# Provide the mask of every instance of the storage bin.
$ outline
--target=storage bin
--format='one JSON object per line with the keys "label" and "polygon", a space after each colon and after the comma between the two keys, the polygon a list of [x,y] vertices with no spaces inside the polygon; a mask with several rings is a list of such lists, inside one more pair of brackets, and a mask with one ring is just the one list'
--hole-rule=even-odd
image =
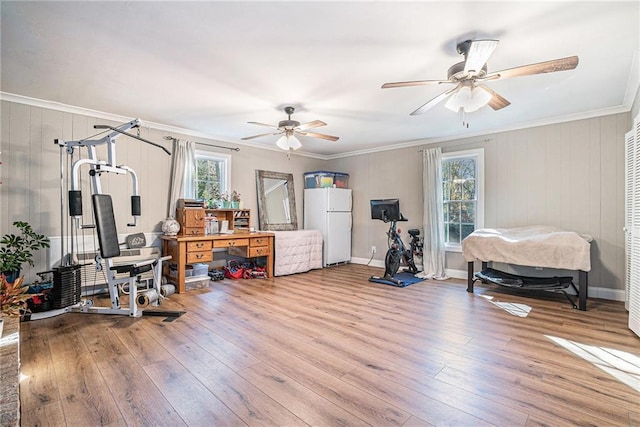
{"label": "storage bin", "polygon": [[314,171],[305,173],[305,188],[322,188],[329,187],[348,188],[348,174],[328,171]]}
{"label": "storage bin", "polygon": [[340,173],[336,172],[335,175],[334,179],[334,183],[337,188],[348,188],[349,175],[345,173]]}
{"label": "storage bin", "polygon": [[200,263],[195,263],[197,264],[192,264],[193,276],[198,276],[207,275],[208,273],[208,264]]}
{"label": "storage bin", "polygon": [[329,187],[333,186],[333,179],[335,175],[333,172],[325,171],[314,171],[305,173],[305,188],[314,188]]}

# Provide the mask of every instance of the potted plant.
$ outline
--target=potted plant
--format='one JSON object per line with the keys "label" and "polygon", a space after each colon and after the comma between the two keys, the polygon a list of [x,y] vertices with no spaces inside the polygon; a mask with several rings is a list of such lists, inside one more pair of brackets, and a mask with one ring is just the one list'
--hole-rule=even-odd
{"label": "potted plant", "polygon": [[20,234],[5,234],[0,241],[0,272],[6,276],[6,280],[13,281],[20,275],[20,271],[24,263],[34,266],[33,256],[34,252],[40,249],[49,247],[49,239],[45,236],[35,232],[29,223],[22,221],[17,221],[12,224],[20,230]]}
{"label": "potted plant", "polygon": [[234,209],[238,209],[240,204],[240,193],[239,193],[235,190],[233,190],[233,191],[230,197],[231,197],[231,207]]}
{"label": "potted plant", "polygon": [[28,293],[29,288],[28,284],[23,286],[24,277],[20,277],[12,282],[9,282],[4,274],[0,274],[0,313],[2,314],[11,316],[16,315],[24,315],[27,311],[27,301],[35,295]]}
{"label": "potted plant", "polygon": [[220,195],[220,198],[222,202],[222,207],[225,208],[230,208],[231,204],[231,197],[229,193],[225,192]]}

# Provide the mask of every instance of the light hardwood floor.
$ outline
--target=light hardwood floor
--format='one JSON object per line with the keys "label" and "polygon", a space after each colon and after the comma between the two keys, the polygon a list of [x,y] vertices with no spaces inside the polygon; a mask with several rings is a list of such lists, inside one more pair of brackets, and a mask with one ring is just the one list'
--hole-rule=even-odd
{"label": "light hardwood floor", "polygon": [[[628,366],[640,357],[640,339],[626,328],[627,316],[623,303],[590,299],[587,313],[572,309],[563,296],[539,297],[518,296],[493,286],[477,285],[475,294],[468,294],[462,280],[425,281],[402,289],[368,282],[369,275],[382,273],[380,269],[350,264],[280,278],[211,282],[211,287],[173,296],[161,308],[188,312],[170,323],[149,315],[136,319],[119,316],[71,314],[21,324],[22,374],[26,376],[20,385],[22,426],[92,426],[96,425],[201,426],[251,425],[274,426],[334,426],[357,425],[388,426],[494,425],[499,426],[567,425],[640,426],[640,392],[556,343],[551,337],[568,340],[581,347],[594,346],[610,358],[627,359],[626,371],[639,373],[640,365]],[[522,303],[533,307],[527,318],[513,316],[479,295],[493,295],[496,300]]]}

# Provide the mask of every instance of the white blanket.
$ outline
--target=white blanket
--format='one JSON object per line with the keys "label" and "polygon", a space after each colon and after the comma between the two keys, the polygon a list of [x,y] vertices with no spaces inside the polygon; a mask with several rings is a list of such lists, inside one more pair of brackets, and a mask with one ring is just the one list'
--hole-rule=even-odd
{"label": "white blanket", "polygon": [[484,229],[476,230],[463,240],[462,249],[465,260],[469,262],[477,260],[488,262],[498,262],[526,266],[575,270],[590,271],[590,243],[593,237],[548,226],[530,226],[507,229]]}
{"label": "white blanket", "polygon": [[275,251],[274,276],[280,276],[309,271],[309,270],[322,268],[323,244],[323,239],[321,233],[316,230],[296,230],[294,231],[274,231],[275,237]]}

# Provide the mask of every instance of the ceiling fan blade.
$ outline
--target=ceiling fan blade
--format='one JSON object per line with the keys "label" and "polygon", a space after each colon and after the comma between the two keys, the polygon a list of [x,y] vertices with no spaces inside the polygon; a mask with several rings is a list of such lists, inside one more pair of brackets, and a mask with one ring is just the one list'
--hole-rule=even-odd
{"label": "ceiling fan blade", "polygon": [[440,94],[433,98],[423,105],[411,113],[410,115],[417,115],[422,114],[430,109],[436,105],[447,97],[461,86],[459,83],[457,86],[447,91]]}
{"label": "ceiling fan blade", "polygon": [[567,57],[543,62],[526,65],[513,68],[490,73],[485,77],[488,78],[494,76],[498,76],[500,79],[547,73],[569,70],[575,69],[579,62],[578,56]]}
{"label": "ceiling fan blade", "polygon": [[297,127],[297,130],[304,131],[304,130],[327,125],[326,124],[326,123],[320,120],[314,120],[314,121],[303,124]]}
{"label": "ceiling fan blade", "polygon": [[484,90],[489,93],[492,97],[488,104],[492,109],[497,110],[501,109],[510,105],[510,102],[496,92],[491,89],[485,85],[478,85],[478,87]]}
{"label": "ceiling fan blade", "polygon": [[311,132],[299,132],[297,131],[295,132],[303,136],[307,136],[317,138],[319,138],[336,142],[339,138],[339,137],[323,134]]}
{"label": "ceiling fan blade", "polygon": [[247,122],[247,123],[256,125],[268,127],[278,129],[278,126],[274,125],[268,124],[257,122]]}
{"label": "ceiling fan blade", "polygon": [[278,135],[284,133],[282,132],[277,132],[273,133],[268,133],[262,134],[246,137],[241,138],[241,140],[248,140],[261,137],[272,135]]}
{"label": "ceiling fan blade", "polygon": [[467,54],[464,68],[464,72],[467,73],[471,72],[476,73],[480,72],[495,49],[500,41],[497,40],[475,40],[477,41],[472,41]]}
{"label": "ceiling fan blade", "polygon": [[418,81],[412,81],[400,82],[386,83],[381,86],[381,88],[389,88],[406,87],[424,85],[432,84],[437,83],[437,84],[446,83],[454,83],[448,80],[420,80]]}

